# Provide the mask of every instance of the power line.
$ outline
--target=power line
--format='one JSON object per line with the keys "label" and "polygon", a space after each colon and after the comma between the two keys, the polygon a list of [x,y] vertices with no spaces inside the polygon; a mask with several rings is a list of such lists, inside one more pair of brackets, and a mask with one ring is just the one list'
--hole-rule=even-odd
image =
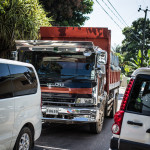
{"label": "power line", "polygon": [[[118,11],[115,8],[109,0],[107,0],[109,4],[110,4],[117,14],[119,15],[120,18],[121,18],[121,20],[123,21],[127,27],[129,27],[123,18],[122,18]],[[132,31],[130,33],[132,32],[133,34],[136,38],[137,40],[140,41],[140,39],[136,36],[136,34]],[[131,29],[132,30],[132,29]]]}
{"label": "power line", "polygon": [[102,6],[98,1],[98,0],[95,1],[99,4],[98,5],[104,10],[102,11],[106,11],[105,12],[111,19],[118,27],[122,30],[122,29],[119,25],[111,16],[110,14],[109,16],[109,14]]}
{"label": "power line", "polygon": [[[117,10],[114,8],[114,6],[111,4],[112,7],[114,8],[115,11],[117,12],[118,15],[122,18],[122,20],[123,20],[124,24],[122,22],[116,15],[109,6],[102,0],[102,1],[106,6],[116,17],[121,22],[121,24],[123,24],[125,26],[127,25],[128,26],[119,13],[117,12]],[[134,32],[132,31],[130,33],[132,32],[134,36],[139,40],[141,40],[134,34]],[[106,0],[109,1],[109,0]],[[132,30],[132,29],[131,29]],[[133,40],[134,40],[134,39]]]}
{"label": "power line", "polygon": [[[95,1],[99,4],[98,5],[104,10],[102,11],[106,11],[105,12],[111,19],[121,30],[122,32],[122,28],[120,26],[112,17],[103,7],[98,1],[98,0]],[[130,31],[130,34],[132,32],[135,37],[139,40],[140,40],[134,33],[133,31]],[[136,40],[131,37],[128,37],[133,40],[136,42],[138,41],[135,41]]]}
{"label": "power line", "polygon": [[107,0],[108,2],[112,7],[122,20],[127,26],[128,26],[126,22],[125,21],[118,12],[115,8],[111,3],[109,0]]}
{"label": "power line", "polygon": [[121,23],[122,25],[126,25],[122,22],[122,19],[121,21],[119,17],[118,19],[118,17],[107,4],[108,3],[106,3],[102,0],[102,1],[106,6],[113,14]]}

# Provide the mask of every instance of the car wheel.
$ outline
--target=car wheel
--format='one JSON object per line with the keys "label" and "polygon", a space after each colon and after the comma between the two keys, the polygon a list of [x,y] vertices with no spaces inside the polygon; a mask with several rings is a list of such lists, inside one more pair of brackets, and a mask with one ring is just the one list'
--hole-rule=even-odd
{"label": "car wheel", "polygon": [[92,133],[96,133],[97,134],[101,132],[103,126],[104,118],[104,107],[102,107],[99,112],[98,121],[94,123],[91,123],[90,126],[90,130]]}
{"label": "car wheel", "polygon": [[24,127],[20,132],[16,142],[15,145],[14,150],[31,150],[32,148],[33,142],[32,138],[33,139],[32,133],[30,129],[28,127]]}

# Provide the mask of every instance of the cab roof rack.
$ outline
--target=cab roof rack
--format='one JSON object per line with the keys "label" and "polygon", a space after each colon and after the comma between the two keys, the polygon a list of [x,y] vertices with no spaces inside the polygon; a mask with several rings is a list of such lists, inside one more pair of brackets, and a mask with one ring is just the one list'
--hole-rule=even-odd
{"label": "cab roof rack", "polygon": [[92,48],[94,47],[93,42],[89,42],[87,41],[83,42],[82,40],[82,42],[78,41],[58,41],[42,40],[16,40],[15,43],[16,41],[16,45],[17,49],[20,49],[21,47],[32,48],[37,47],[41,48],[50,47],[63,47],[67,48],[71,47],[82,48]]}

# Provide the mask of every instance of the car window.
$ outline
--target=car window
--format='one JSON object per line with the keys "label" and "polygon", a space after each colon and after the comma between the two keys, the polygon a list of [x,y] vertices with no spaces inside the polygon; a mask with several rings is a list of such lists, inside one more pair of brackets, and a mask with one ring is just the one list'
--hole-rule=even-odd
{"label": "car window", "polygon": [[37,92],[37,82],[36,77],[32,68],[24,66],[14,65],[9,65],[9,67],[12,78],[14,90],[14,96],[19,96],[24,95],[33,94]]}
{"label": "car window", "polygon": [[0,99],[9,98],[13,97],[12,89],[12,85],[10,75],[8,68],[8,65],[6,64],[0,64]]}
{"label": "car window", "polygon": [[128,105],[127,110],[132,111],[145,115],[150,115],[150,75],[138,75],[135,80],[135,82],[133,86],[133,90],[131,92],[131,96],[129,97],[129,101]]}

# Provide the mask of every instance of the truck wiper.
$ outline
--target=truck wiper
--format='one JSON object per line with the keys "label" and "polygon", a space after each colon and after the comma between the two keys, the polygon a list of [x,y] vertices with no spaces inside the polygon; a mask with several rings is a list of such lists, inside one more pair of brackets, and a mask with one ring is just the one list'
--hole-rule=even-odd
{"label": "truck wiper", "polygon": [[[78,77],[89,77],[91,76],[83,75],[76,75],[78,76],[69,77],[71,78],[61,79],[64,81],[72,79],[76,79]],[[89,80],[91,79],[87,79],[85,80]]]}

